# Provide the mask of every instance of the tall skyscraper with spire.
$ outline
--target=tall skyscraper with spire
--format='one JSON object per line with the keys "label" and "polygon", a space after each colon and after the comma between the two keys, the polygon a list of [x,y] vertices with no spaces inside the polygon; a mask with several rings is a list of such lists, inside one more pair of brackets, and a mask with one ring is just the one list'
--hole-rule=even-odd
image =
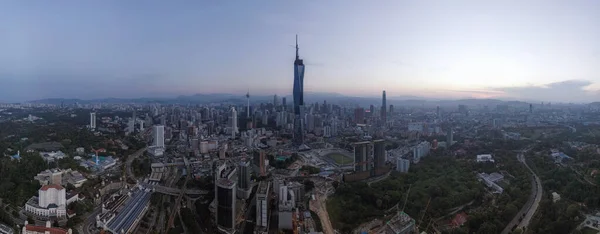
{"label": "tall skyscraper with spire", "polygon": [[304,108],[303,88],[303,84],[305,69],[303,62],[303,60],[299,58],[298,38],[296,34],[296,55],[294,63],[294,75],[293,92],[294,112],[295,116],[294,127],[294,142],[299,145],[304,144],[304,113],[303,106]]}
{"label": "tall skyscraper with spire", "polygon": [[381,115],[381,119],[384,125],[386,123],[387,111],[386,96],[386,92],[384,89],[382,96],[382,100]]}

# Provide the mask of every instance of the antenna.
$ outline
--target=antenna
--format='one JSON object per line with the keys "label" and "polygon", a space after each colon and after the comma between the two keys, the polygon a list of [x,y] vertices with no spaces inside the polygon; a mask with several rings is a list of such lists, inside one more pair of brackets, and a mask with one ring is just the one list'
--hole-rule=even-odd
{"label": "antenna", "polygon": [[298,50],[299,52],[298,41],[298,36],[296,33],[296,59],[299,59],[299,55]]}

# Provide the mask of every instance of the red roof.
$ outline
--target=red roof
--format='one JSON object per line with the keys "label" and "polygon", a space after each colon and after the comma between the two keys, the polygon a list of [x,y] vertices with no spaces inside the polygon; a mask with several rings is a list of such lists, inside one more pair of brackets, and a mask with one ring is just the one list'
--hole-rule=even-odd
{"label": "red roof", "polygon": [[451,226],[455,228],[462,226],[467,221],[467,217],[468,217],[466,213],[462,212],[463,213],[456,214],[456,215],[451,221]]}
{"label": "red roof", "polygon": [[52,227],[49,228],[44,226],[39,226],[29,225],[29,223],[26,227],[26,230],[29,231],[41,233],[46,233],[44,232],[49,231],[50,234],[68,234],[68,231],[64,229]]}
{"label": "red roof", "polygon": [[40,190],[46,191],[47,190],[51,188],[58,189],[56,190],[60,190],[65,189],[62,186],[54,184],[49,184],[51,185],[46,185],[41,188]]}

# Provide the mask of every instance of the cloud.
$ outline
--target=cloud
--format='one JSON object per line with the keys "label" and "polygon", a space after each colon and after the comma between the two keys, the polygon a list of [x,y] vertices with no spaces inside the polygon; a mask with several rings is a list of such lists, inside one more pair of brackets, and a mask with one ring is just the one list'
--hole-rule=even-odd
{"label": "cloud", "polygon": [[588,80],[567,80],[563,81],[538,85],[519,86],[511,87],[490,88],[489,90],[503,92],[502,96],[527,100],[529,100],[559,102],[587,102],[594,101],[600,96],[597,90],[592,90],[588,89],[595,84]]}

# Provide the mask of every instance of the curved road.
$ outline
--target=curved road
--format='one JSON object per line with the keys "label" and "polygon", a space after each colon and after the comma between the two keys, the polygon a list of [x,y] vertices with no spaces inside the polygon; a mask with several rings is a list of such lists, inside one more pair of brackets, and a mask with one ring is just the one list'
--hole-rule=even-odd
{"label": "curved road", "polygon": [[[532,182],[531,194],[529,199],[527,202],[504,229],[501,233],[506,234],[510,233],[513,229],[513,227],[521,228],[522,229],[526,229],[531,219],[535,213],[539,205],[542,195],[542,189],[541,182],[539,178],[527,164],[524,157],[523,153],[520,153],[516,156],[519,162],[523,163],[532,174],[533,175]],[[526,150],[522,152],[526,152]]]}
{"label": "curved road", "polygon": [[531,219],[535,213],[538,207],[541,200],[543,191],[542,188],[541,182],[539,178],[535,173],[527,164],[524,158],[523,154],[520,154],[519,159],[529,170],[532,174],[534,178],[535,182],[536,190],[535,198],[533,203],[525,215],[520,223],[517,227],[522,229],[526,229],[528,226]]}

